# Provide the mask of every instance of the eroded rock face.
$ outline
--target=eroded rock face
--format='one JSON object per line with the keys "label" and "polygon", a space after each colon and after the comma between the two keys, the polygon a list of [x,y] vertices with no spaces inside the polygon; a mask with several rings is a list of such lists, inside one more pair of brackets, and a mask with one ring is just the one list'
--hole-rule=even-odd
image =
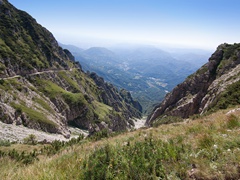
{"label": "eroded rock face", "polygon": [[119,92],[112,84],[106,83],[102,77],[100,77],[95,73],[90,73],[89,75],[94,81],[97,84],[101,91],[100,98],[104,103],[112,107],[117,111],[119,112],[122,111],[129,115],[131,117],[135,117],[140,118],[141,116],[142,108],[139,102],[133,100],[131,96],[130,92],[127,91],[123,89]]}
{"label": "eroded rock face", "polygon": [[146,124],[151,125],[155,120],[155,119],[163,115],[175,116],[179,116],[183,118],[187,118],[192,115],[196,114],[200,114],[206,112],[212,104],[215,99],[225,90],[227,86],[238,81],[239,81],[239,77],[240,67],[239,68],[240,59],[239,55],[240,53],[239,44],[230,45],[226,44],[221,44],[217,49],[215,53],[209,58],[209,62],[203,66],[195,73],[187,78],[184,82],[176,86],[171,93],[167,94],[163,102],[158,106],[155,109],[152,113],[148,118]]}

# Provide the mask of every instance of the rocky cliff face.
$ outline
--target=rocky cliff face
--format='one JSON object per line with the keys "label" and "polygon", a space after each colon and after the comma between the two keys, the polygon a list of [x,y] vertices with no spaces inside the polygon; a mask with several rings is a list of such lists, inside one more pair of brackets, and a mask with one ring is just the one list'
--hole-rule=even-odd
{"label": "rocky cliff face", "polygon": [[99,95],[99,97],[103,103],[108,105],[114,108],[115,111],[119,112],[123,111],[124,112],[124,116],[128,119],[133,117],[132,116],[139,118],[141,118],[142,108],[139,102],[132,99],[130,92],[127,91],[123,89],[119,92],[112,84],[104,82],[104,79],[100,77],[95,73],[90,73],[89,75],[100,88],[101,92]]}
{"label": "rocky cliff face", "polygon": [[175,87],[171,93],[167,94],[163,102],[158,106],[155,109],[152,113],[148,118],[146,124],[151,125],[156,119],[160,120],[164,115],[173,116],[178,116],[183,118],[187,118],[192,115],[197,114],[202,114],[209,111],[213,110],[217,108],[225,108],[234,103],[231,101],[227,100],[233,96],[232,89],[238,87],[238,83],[240,79],[240,44],[228,45],[230,44],[221,44],[209,59],[209,62],[203,66],[195,73],[191,75],[182,83]]}
{"label": "rocky cliff face", "polygon": [[104,128],[114,131],[125,130],[134,125],[130,118],[136,117],[140,117],[141,113],[129,102],[124,101],[117,90],[112,85],[104,83],[103,79],[97,76],[90,77],[82,71],[80,64],[74,61],[74,58],[70,52],[59,47],[57,42],[51,33],[40,25],[28,14],[15,8],[6,0],[0,1],[0,121],[10,124],[23,125],[27,127],[41,130],[53,133],[59,133],[69,137],[70,132],[67,125],[72,125],[80,128],[89,129],[91,134]]}

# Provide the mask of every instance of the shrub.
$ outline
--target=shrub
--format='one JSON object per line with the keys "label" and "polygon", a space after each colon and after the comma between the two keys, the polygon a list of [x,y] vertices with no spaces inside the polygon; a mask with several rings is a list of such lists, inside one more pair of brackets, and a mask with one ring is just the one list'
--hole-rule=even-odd
{"label": "shrub", "polygon": [[22,163],[28,165],[26,164],[30,164],[32,163],[36,160],[38,160],[36,150],[33,150],[33,152],[31,152],[28,154],[24,151],[21,152],[21,153],[14,149],[7,152],[8,153],[2,152],[0,152],[0,157],[7,156],[14,160]]}
{"label": "shrub", "polygon": [[22,109],[19,105],[19,107],[16,107],[16,113],[18,114],[22,114]]}
{"label": "shrub", "polygon": [[8,140],[0,140],[0,146],[10,146],[11,144],[12,143]]}
{"label": "shrub", "polygon": [[179,145],[175,140],[169,140],[168,142],[164,142],[161,140],[155,140],[150,136],[139,142],[130,142],[130,140],[125,144],[122,145],[112,146],[108,144],[96,150],[84,161],[82,166],[83,172],[83,179],[168,179],[167,174],[171,173],[171,168],[167,168],[173,165],[178,167],[179,172],[174,174],[176,178],[174,179],[186,179],[186,169],[189,164],[186,162],[181,161],[182,157],[184,153],[189,151],[189,147],[184,145]]}
{"label": "shrub", "polygon": [[103,138],[104,138],[110,137],[110,133],[109,130],[105,129],[102,130],[97,132],[96,132],[88,138],[91,140],[96,141],[97,141]]}
{"label": "shrub", "polygon": [[30,134],[28,137],[24,138],[23,142],[26,144],[32,145],[36,145],[37,143],[37,139],[35,135],[34,134]]}
{"label": "shrub", "polygon": [[4,79],[0,79],[0,85],[3,85],[4,83]]}
{"label": "shrub", "polygon": [[228,108],[232,106],[239,105],[240,103],[240,81],[238,81],[228,86],[226,90],[218,97],[217,97],[215,102],[213,103],[212,107],[212,111],[215,111],[219,109],[224,109]]}
{"label": "shrub", "polygon": [[50,146],[45,146],[41,149],[41,153],[42,151],[43,153],[48,155],[48,156],[56,154],[58,152],[65,147],[72,146],[72,145],[80,143],[84,138],[84,135],[82,134],[80,134],[78,138],[73,138],[68,141],[65,142],[65,141],[56,140],[51,143]]}

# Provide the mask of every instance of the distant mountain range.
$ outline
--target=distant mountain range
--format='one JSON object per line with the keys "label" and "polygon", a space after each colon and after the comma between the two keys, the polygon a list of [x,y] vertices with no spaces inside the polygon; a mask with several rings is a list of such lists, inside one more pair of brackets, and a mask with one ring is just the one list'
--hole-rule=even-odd
{"label": "distant mountain range", "polygon": [[80,63],[84,71],[96,72],[97,74],[101,76],[107,81],[112,83],[119,88],[123,88],[131,92],[134,98],[140,102],[143,107],[143,111],[145,114],[149,113],[156,104],[163,100],[164,96],[178,84],[182,82],[186,77],[194,72],[208,60],[210,53],[206,51],[176,50],[170,53],[152,46],[147,46],[121,47],[106,48],[100,47],[93,47],[86,50],[70,45],[59,44],[63,47],[69,49]]}

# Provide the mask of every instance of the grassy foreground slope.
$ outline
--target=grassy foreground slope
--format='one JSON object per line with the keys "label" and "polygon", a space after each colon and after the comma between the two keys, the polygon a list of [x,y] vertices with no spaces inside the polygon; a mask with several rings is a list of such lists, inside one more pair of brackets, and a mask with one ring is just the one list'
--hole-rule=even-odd
{"label": "grassy foreground slope", "polygon": [[[184,122],[162,125],[156,128],[142,129],[132,132],[121,134],[117,136],[103,139],[96,141],[89,139],[84,139],[73,145],[66,146],[61,149],[54,155],[39,155],[37,160],[28,165],[23,165],[22,162],[17,162],[6,156],[0,158],[0,175],[1,179],[81,179],[179,179],[240,179],[240,173],[240,112],[238,108],[228,113],[230,109],[228,109],[194,120],[189,119]],[[21,145],[12,145],[9,147],[0,147],[0,150],[5,151],[15,148],[19,150],[28,147],[34,149],[37,153],[42,145],[33,146]]]}

